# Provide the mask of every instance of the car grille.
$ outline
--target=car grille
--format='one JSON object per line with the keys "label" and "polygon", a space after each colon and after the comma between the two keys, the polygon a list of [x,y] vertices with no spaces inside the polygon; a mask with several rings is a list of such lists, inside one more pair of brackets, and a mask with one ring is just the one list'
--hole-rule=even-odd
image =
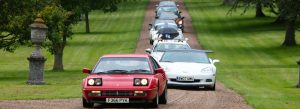
{"label": "car grille", "polygon": [[102,91],[102,96],[133,96],[134,95],[132,91],[104,91],[103,93]]}
{"label": "car grille", "polygon": [[200,82],[202,80],[200,79],[194,79],[194,81],[177,81],[177,79],[170,79],[170,81],[184,83],[189,83]]}

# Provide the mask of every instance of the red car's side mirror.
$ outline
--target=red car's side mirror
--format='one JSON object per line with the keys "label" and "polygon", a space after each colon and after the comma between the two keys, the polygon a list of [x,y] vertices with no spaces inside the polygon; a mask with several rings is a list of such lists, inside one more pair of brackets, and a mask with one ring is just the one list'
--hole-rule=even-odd
{"label": "red car's side mirror", "polygon": [[165,73],[163,69],[164,68],[159,68],[155,70],[155,74],[156,73],[164,74]]}
{"label": "red car's side mirror", "polygon": [[82,72],[85,73],[86,73],[88,74],[92,71],[87,68],[84,68],[83,67]]}

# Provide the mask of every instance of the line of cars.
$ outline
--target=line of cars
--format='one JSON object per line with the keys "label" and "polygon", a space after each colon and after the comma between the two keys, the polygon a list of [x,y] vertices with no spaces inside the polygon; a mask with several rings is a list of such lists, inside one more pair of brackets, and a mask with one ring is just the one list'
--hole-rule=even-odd
{"label": "line of cars", "polygon": [[174,1],[161,1],[157,6],[156,4],[155,16],[155,20],[150,24],[149,25],[149,32],[150,30],[149,41],[151,45],[160,40],[174,40],[172,39],[180,40],[184,40],[183,34],[184,26],[184,17],[181,16],[181,12],[178,8],[179,4],[178,6]]}
{"label": "line of cars", "polygon": [[[149,24],[150,36],[150,42],[153,46],[152,49],[146,49],[147,54],[111,54],[102,56],[98,61],[92,70],[85,68],[81,71],[89,75],[82,81],[82,107],[89,108],[93,107],[95,103],[103,104],[112,103],[144,103],[156,109],[161,104],[166,104],[168,100],[168,86],[197,86],[195,87],[204,86],[214,90],[215,88],[215,84],[216,68],[213,64],[220,61],[208,58],[207,53],[212,51],[198,50],[192,49],[187,42],[187,40],[183,35],[183,17],[181,17],[180,12],[176,3],[172,1],[161,1],[156,7],[156,20],[151,24]],[[175,17],[171,19],[167,19],[167,17]]]}
{"label": "line of cars", "polygon": [[155,19],[153,23],[149,24],[149,42],[153,45],[152,49],[149,48],[145,51],[155,58],[164,69],[168,77],[168,86],[203,86],[208,89],[215,90],[216,72],[216,68],[214,64],[220,61],[216,59],[214,60],[209,58],[207,54],[213,52],[206,50],[200,50],[192,49],[187,42],[189,40],[184,37],[183,33],[184,27],[184,18],[181,14],[181,12],[178,8],[179,5],[172,1],[162,1],[157,5],[155,13],[156,13]]}

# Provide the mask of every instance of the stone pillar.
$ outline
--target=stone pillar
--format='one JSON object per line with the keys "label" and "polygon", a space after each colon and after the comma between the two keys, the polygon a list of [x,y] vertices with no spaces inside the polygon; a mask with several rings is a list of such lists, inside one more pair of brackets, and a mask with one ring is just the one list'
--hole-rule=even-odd
{"label": "stone pillar", "polygon": [[41,85],[45,83],[44,80],[44,64],[46,60],[42,55],[41,52],[41,46],[44,41],[45,41],[47,29],[48,28],[44,23],[43,18],[42,20],[40,13],[35,20],[33,24],[30,25],[31,29],[31,40],[32,42],[35,46],[35,51],[27,58],[29,62],[29,72],[27,84],[32,85]]}
{"label": "stone pillar", "polygon": [[44,80],[44,64],[46,60],[44,57],[37,57],[31,56],[27,58],[30,63],[29,64],[29,78],[27,82],[27,84],[34,85],[41,85],[45,83]]}

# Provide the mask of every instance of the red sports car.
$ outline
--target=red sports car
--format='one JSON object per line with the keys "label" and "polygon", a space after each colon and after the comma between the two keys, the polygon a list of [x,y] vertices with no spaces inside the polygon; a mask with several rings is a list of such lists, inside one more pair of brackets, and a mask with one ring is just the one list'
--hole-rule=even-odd
{"label": "red sports car", "polygon": [[154,58],[147,54],[114,54],[110,55],[106,55],[100,58],[93,70],[85,68],[81,72],[90,74],[83,80],[82,85],[82,92],[83,96],[82,99],[83,107],[93,107],[95,102],[96,103],[145,103],[150,104],[151,107],[158,107],[158,104],[167,104],[167,78],[165,72],[155,60]]}

